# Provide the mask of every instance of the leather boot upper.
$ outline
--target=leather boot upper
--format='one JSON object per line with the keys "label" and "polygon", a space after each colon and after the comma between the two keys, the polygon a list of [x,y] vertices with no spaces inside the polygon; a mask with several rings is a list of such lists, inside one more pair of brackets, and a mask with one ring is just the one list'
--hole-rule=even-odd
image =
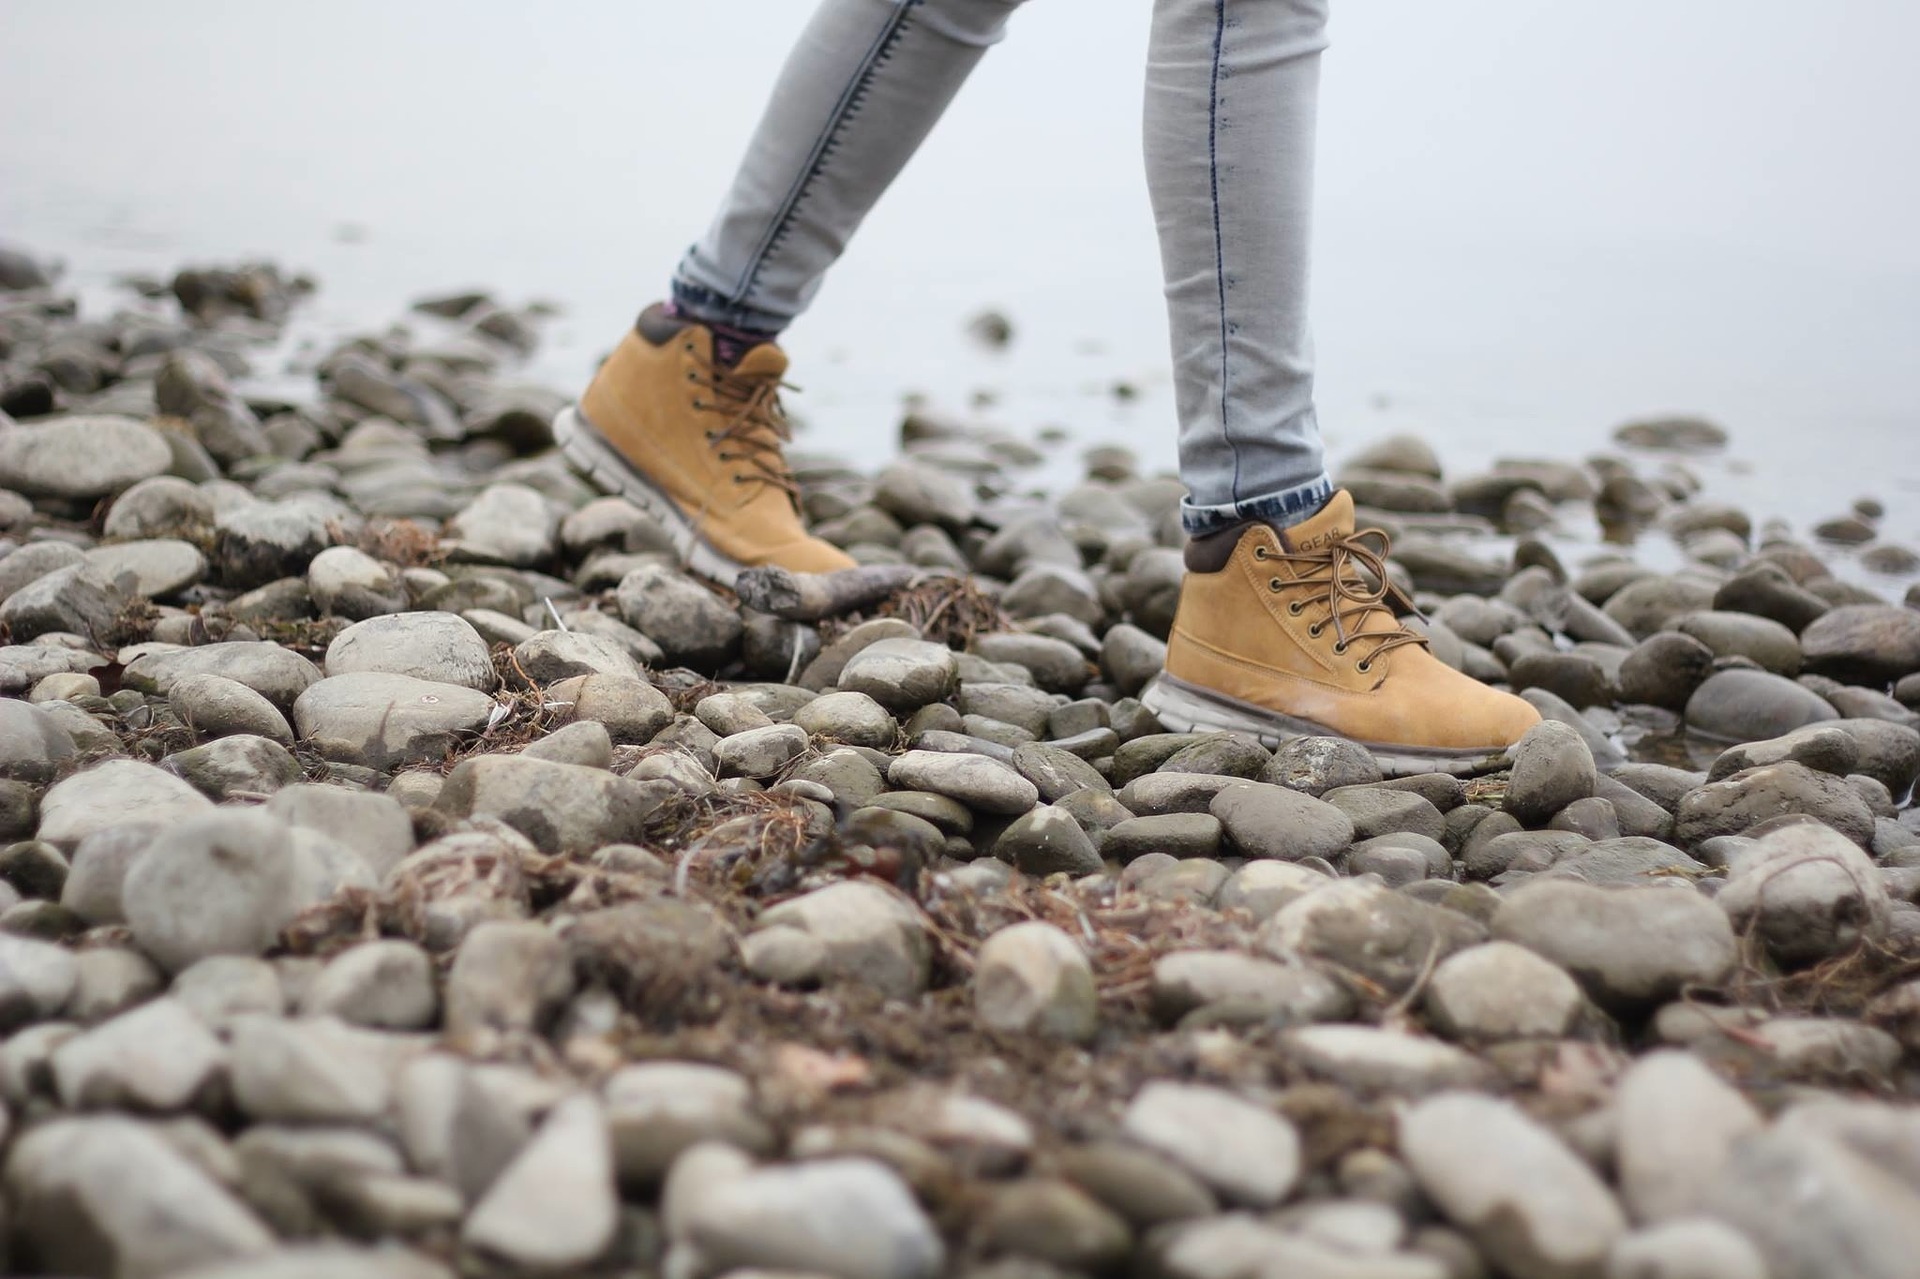
{"label": "leather boot upper", "polygon": [[1194,544],[1169,644],[1165,670],[1179,680],[1292,718],[1303,719],[1362,743],[1435,750],[1501,750],[1512,744],[1540,717],[1530,704],[1450,668],[1432,655],[1425,638],[1401,624],[1388,603],[1400,595],[1385,579],[1386,535],[1377,530],[1355,531],[1352,498],[1342,490],[1313,518],[1281,531],[1257,522]]}
{"label": "leather boot upper", "polygon": [[790,433],[777,396],[788,360],[778,346],[768,342],[750,348],[731,369],[714,360],[711,331],[651,307],[604,363],[579,402],[582,415],[631,466],[684,513],[702,539],[727,556],[746,565],[772,564],[807,573],[850,567],[855,562],[837,548],[808,534],[800,517],[796,489],[782,452]]}

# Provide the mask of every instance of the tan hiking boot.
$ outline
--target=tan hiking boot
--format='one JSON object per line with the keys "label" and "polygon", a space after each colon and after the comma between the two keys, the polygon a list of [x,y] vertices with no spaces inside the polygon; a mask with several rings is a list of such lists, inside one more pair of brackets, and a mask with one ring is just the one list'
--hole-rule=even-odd
{"label": "tan hiking boot", "polygon": [[1450,668],[1433,656],[1424,637],[1399,623],[1389,602],[1409,603],[1386,579],[1387,536],[1375,529],[1355,533],[1352,497],[1342,490],[1311,520],[1283,531],[1257,522],[1192,542],[1164,673],[1142,694],[1142,701],[1173,731],[1234,731],[1254,734],[1271,746],[1303,734],[1347,737],[1372,749],[1389,775],[1424,771],[1483,772],[1540,717],[1531,705]]}
{"label": "tan hiking boot", "polygon": [[777,397],[788,359],[772,342],[753,346],[731,368],[714,360],[712,331],[655,306],[647,309],[602,366],[578,404],[562,411],[553,424],[556,441],[569,460],[604,490],[626,497],[666,527],[690,570],[727,584],[745,567],[773,564],[798,572],[820,572],[852,566],[854,561],[839,549],[808,534],[801,519],[795,485],[782,453],[790,434]]}

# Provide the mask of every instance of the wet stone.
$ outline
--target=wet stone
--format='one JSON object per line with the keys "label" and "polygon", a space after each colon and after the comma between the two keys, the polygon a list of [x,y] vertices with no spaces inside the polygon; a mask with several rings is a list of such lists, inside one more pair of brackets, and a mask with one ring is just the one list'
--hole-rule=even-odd
{"label": "wet stone", "polygon": [[1012,767],[983,756],[914,749],[894,759],[888,770],[888,781],[896,787],[928,791],[949,796],[980,812],[1015,816],[1032,808],[1039,800],[1038,788]]}
{"label": "wet stone", "polygon": [[1220,821],[1228,843],[1243,855],[1293,861],[1311,857],[1331,858],[1344,851],[1354,838],[1353,820],[1333,804],[1282,787],[1243,781],[1223,788],[1210,801],[1209,812]]}
{"label": "wet stone", "polygon": [[1748,669],[1724,669],[1711,676],[1691,695],[1684,710],[1688,728],[1697,734],[1723,741],[1746,742],[1775,738],[1809,724],[1840,718],[1831,704],[1806,688],[1779,675]]}
{"label": "wet stone", "polygon": [[1124,864],[1148,853],[1162,853],[1176,858],[1215,857],[1221,848],[1222,826],[1218,819],[1206,813],[1178,813],[1127,819],[1109,828],[1100,845],[1101,856]]}

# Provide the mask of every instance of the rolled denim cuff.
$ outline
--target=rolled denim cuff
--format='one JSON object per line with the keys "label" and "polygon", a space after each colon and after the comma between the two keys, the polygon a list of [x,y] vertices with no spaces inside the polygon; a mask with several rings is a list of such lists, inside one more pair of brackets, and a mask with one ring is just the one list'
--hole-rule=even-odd
{"label": "rolled denim cuff", "polygon": [[793,317],[777,315],[741,302],[733,302],[711,289],[687,279],[684,275],[676,275],[671,284],[671,297],[676,309],[684,316],[706,325],[720,325],[776,338],[788,325]]}
{"label": "rolled denim cuff", "polygon": [[1196,506],[1189,500],[1183,500],[1181,510],[1183,530],[1190,536],[1199,537],[1218,532],[1248,521],[1263,521],[1281,529],[1303,521],[1319,511],[1333,495],[1334,485],[1324,473],[1309,483],[1227,504],[1214,506]]}

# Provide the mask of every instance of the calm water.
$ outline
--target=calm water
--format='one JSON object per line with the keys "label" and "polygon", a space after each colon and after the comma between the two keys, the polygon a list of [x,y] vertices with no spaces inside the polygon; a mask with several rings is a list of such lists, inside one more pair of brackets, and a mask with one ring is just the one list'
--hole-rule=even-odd
{"label": "calm water", "polygon": [[[1488,0],[1470,17],[1416,0],[1336,7],[1335,49],[1328,57],[1315,291],[1324,420],[1335,455],[1395,429],[1428,433],[1458,470],[1510,455],[1574,456],[1599,448],[1621,419],[1664,411],[1704,412],[1732,428],[1736,447],[1707,468],[1714,492],[1806,525],[1869,493],[1889,503],[1888,536],[1920,543],[1920,246],[1911,235],[1920,90],[1900,60],[1920,35],[1920,18],[1894,0],[1839,0],[1819,13],[1775,0],[1634,0],[1567,15],[1519,0]],[[789,40],[812,6],[800,0],[740,0],[724,8],[633,0],[534,7],[497,0],[262,4],[8,1],[0,18],[0,235],[65,257],[82,291],[105,302],[114,274],[256,254],[317,274],[324,289],[301,322],[321,337],[388,322],[418,293],[473,283],[562,305],[534,372],[576,385],[703,225]],[[1173,459],[1157,259],[1138,156],[1139,69],[1150,5],[1109,0],[1034,0],[878,214],[791,341],[810,446],[869,457],[891,434],[905,392],[959,409],[989,391],[993,418],[1013,426],[1066,425],[1079,441],[1126,440],[1158,465]],[[964,320],[986,305],[1003,309],[1019,328],[1011,351],[988,354],[963,339]],[[1109,394],[1123,380],[1143,393],[1128,405]]]}

